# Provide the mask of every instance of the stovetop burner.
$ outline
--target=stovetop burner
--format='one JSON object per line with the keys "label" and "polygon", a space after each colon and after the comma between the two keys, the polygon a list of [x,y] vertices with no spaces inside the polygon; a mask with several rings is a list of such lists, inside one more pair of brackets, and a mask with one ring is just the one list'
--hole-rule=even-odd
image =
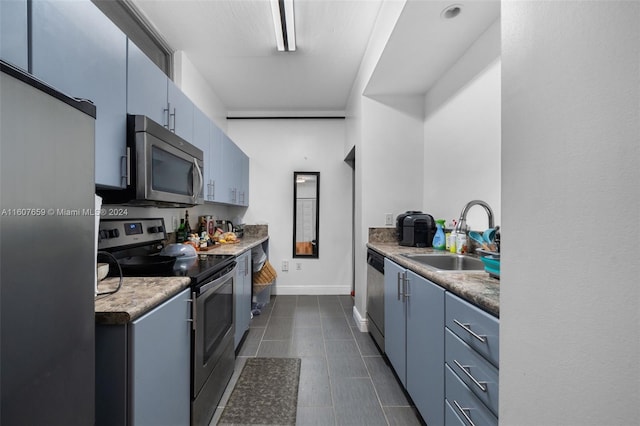
{"label": "stovetop burner", "polygon": [[234,255],[213,255],[209,254],[186,258],[163,256],[159,255],[166,237],[164,221],[161,217],[156,219],[111,219],[101,220],[99,227],[99,250],[108,251],[117,259],[125,276],[185,276],[190,277],[194,286],[208,279],[222,271],[227,271],[234,263]]}

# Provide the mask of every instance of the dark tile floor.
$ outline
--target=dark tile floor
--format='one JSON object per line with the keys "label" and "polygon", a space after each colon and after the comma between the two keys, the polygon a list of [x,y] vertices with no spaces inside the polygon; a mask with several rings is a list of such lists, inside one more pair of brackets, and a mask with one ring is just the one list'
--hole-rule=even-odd
{"label": "dark tile floor", "polygon": [[361,333],[352,318],[353,303],[351,296],[276,296],[251,323],[249,332],[237,358],[235,372],[210,425],[216,425],[247,357],[298,357],[302,359],[298,401],[297,425],[400,425],[405,426],[420,425],[415,409],[408,401],[390,368],[385,362],[368,333]]}

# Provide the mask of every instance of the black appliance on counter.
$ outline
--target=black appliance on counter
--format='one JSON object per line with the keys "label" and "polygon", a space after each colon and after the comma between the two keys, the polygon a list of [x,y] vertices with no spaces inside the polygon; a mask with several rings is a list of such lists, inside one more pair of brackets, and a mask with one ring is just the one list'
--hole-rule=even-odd
{"label": "black appliance on counter", "polygon": [[[172,258],[160,254],[166,239],[164,220],[160,219],[106,219],[100,221],[98,249],[111,253],[117,260],[125,276],[185,276],[191,279],[191,364],[191,425],[208,425],[233,373],[235,365],[234,336],[235,328],[233,312],[234,307],[233,288],[237,266],[234,255],[200,255]],[[97,416],[112,416],[108,402],[111,395],[98,395]],[[110,375],[108,371],[96,368],[98,379]],[[100,344],[100,334],[96,336]]]}
{"label": "black appliance on counter", "polygon": [[396,223],[396,231],[399,245],[405,246],[426,247],[431,247],[433,238],[436,231],[436,225],[432,216],[418,211],[408,211],[397,216]]}

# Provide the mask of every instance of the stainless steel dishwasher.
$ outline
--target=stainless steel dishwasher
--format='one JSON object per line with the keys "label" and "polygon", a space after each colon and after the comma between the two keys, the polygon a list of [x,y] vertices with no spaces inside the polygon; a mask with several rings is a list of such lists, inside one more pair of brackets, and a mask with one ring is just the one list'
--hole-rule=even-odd
{"label": "stainless steel dishwasher", "polygon": [[384,334],[384,256],[371,249],[368,249],[367,256],[367,316],[369,324],[368,329],[378,346],[381,352],[385,353]]}

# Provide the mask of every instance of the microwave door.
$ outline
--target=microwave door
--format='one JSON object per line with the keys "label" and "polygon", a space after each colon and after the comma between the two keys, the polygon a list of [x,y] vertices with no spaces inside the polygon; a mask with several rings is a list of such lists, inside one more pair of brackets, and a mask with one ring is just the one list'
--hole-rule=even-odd
{"label": "microwave door", "polygon": [[144,155],[138,155],[138,167],[142,167],[143,173],[138,173],[138,178],[144,176],[143,182],[138,182],[138,191],[144,191],[143,199],[169,203],[196,204],[198,196],[194,197],[195,180],[202,182],[202,178],[197,175],[197,170],[194,166],[194,158],[190,155],[148,133],[138,133],[139,141]]}

